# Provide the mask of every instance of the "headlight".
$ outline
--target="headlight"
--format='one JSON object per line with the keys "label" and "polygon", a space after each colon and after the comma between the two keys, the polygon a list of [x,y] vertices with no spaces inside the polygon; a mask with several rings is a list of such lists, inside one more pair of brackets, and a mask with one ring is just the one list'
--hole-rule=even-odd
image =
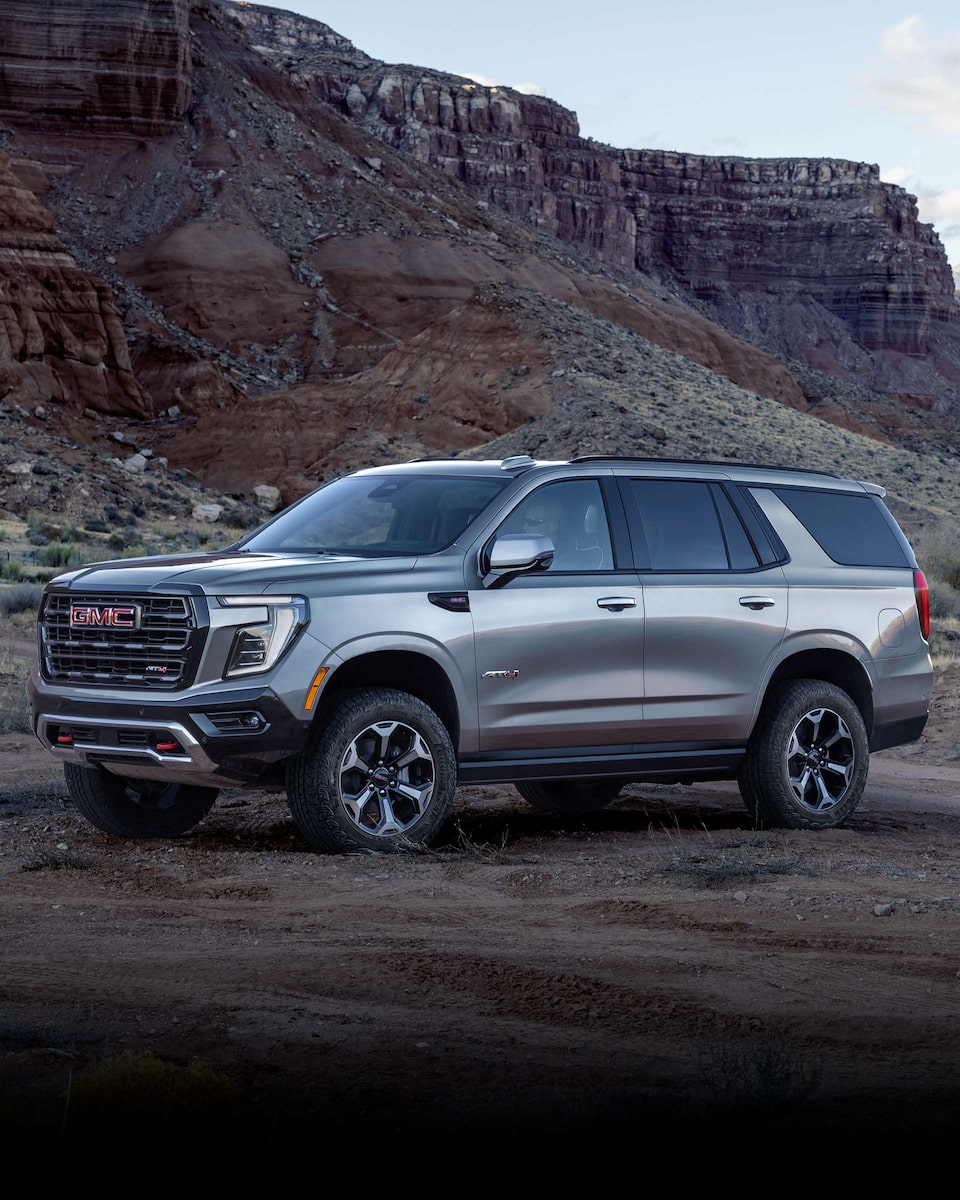
{"label": "headlight", "polygon": [[221,606],[231,608],[235,607],[251,610],[241,615],[249,618],[249,622],[239,626],[235,633],[224,671],[224,678],[253,674],[270,670],[291,644],[307,622],[307,602],[303,597],[261,595],[257,596],[223,596],[216,598]]}

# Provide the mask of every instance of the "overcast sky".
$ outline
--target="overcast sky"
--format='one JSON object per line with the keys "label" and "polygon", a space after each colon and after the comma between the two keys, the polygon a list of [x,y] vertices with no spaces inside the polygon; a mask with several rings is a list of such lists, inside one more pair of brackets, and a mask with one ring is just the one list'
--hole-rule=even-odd
{"label": "overcast sky", "polygon": [[883,178],[899,184],[918,197],[921,218],[936,225],[955,269],[960,267],[960,5],[954,0],[924,0],[916,7],[893,0],[810,0],[787,6],[772,0],[597,0],[487,0],[477,7],[425,0],[407,6],[390,0],[290,0],[281,6],[325,22],[375,58],[432,67],[543,93],[578,113],[582,134],[616,146],[764,157],[832,157],[879,164]]}

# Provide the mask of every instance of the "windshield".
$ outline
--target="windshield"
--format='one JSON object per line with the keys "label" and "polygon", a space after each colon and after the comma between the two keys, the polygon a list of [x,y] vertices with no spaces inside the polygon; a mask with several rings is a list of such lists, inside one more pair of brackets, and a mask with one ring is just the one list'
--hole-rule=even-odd
{"label": "windshield", "polygon": [[455,541],[473,519],[502,491],[510,479],[415,474],[382,476],[350,476],[320,488],[259,531],[238,543],[238,547],[250,551],[370,556],[427,554],[441,550]]}

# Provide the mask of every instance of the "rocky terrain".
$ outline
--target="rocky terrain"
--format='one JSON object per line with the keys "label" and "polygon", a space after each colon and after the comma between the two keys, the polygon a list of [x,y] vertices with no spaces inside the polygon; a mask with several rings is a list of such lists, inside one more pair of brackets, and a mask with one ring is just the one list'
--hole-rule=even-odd
{"label": "rocky terrain", "polygon": [[[421,69],[378,64],[328,27],[281,11],[209,0],[117,0],[108,7],[56,1],[40,9],[18,4],[17,32],[1,48],[0,141],[14,173],[0,230],[0,312],[14,336],[0,345],[0,417],[40,407],[77,444],[98,446],[112,427],[90,413],[122,415],[142,425],[132,439],[222,491],[246,497],[255,483],[277,484],[288,501],[339,469],[427,453],[476,452],[502,438],[558,454],[614,445],[647,454],[801,455],[823,467],[841,445],[823,420],[881,444],[913,449],[939,469],[955,450],[955,297],[943,250],[905,192],[878,182],[875,168],[852,162],[757,162],[612,149],[579,137],[574,114],[555,103]],[[781,434],[756,442],[735,413],[761,397],[791,411]],[[49,57],[57,86],[38,84]],[[884,465],[863,445],[866,466]]]}
{"label": "rocky terrain", "polygon": [[921,745],[875,756],[863,806],[843,830],[821,833],[753,830],[733,784],[630,786],[611,808],[582,818],[538,814],[507,787],[463,789],[449,828],[436,849],[414,855],[321,856],[307,852],[279,795],[227,791],[197,830],[175,841],[124,842],[98,833],[79,819],[64,791],[59,766],[30,737],[0,734],[0,885],[4,966],[0,992],[0,1118],[17,1148],[42,1148],[45,1161],[74,1162],[79,1151],[197,1147],[242,1169],[281,1150],[366,1154],[365,1176],[397,1173],[397,1158],[425,1148],[432,1167],[487,1152],[518,1156],[521,1178],[535,1147],[537,1177],[574,1170],[599,1148],[618,1156],[648,1143],[701,1164],[704,1151],[738,1148],[757,1162],[803,1145],[855,1154],[867,1173],[898,1151],[951,1150],[956,1137],[960,898],[957,801],[960,675],[955,656],[940,662],[931,732]]}

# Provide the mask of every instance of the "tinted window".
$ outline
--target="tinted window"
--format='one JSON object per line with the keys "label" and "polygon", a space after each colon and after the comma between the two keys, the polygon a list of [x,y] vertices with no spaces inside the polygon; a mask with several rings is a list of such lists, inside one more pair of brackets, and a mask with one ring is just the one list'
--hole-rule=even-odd
{"label": "tinted window", "polygon": [[727,546],[730,567],[735,570],[753,570],[759,565],[757,555],[745,530],[730,500],[723,489],[715,486],[712,490],[720,518]]}
{"label": "tinted window", "polygon": [[614,566],[608,522],[599,483],[595,480],[572,480],[548,484],[535,490],[517,505],[498,532],[536,534],[550,538],[555,548],[555,556],[549,570],[565,572],[612,570]]}
{"label": "tinted window", "polygon": [[710,485],[706,481],[636,480],[629,481],[629,492],[635,508],[629,517],[646,544],[649,568],[661,571],[707,571],[728,569],[728,557],[717,508],[712,497]]}
{"label": "tinted window", "polygon": [[380,476],[348,476],[319,489],[239,544],[247,550],[315,553],[337,553],[365,556],[420,554],[435,552],[455,541],[475,517],[510,482],[509,478],[471,478],[413,474]]}
{"label": "tinted window", "polygon": [[897,529],[878,498],[870,495],[785,488],[772,489],[779,498],[802,523],[831,559],[843,565],[900,567],[911,565]]}

